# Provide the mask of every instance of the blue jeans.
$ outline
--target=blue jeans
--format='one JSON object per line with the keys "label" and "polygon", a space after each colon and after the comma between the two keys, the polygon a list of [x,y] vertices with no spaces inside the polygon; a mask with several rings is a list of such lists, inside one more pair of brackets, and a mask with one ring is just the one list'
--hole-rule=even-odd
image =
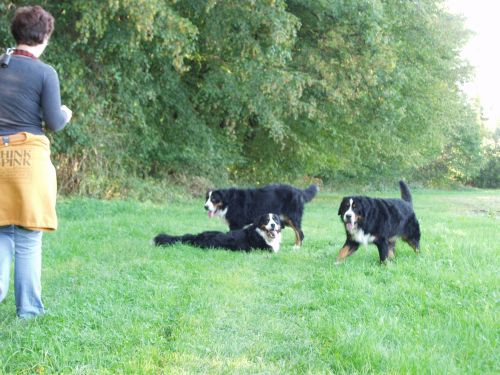
{"label": "blue jeans", "polygon": [[14,257],[14,282],[17,317],[26,318],[37,316],[44,313],[44,308],[41,298],[41,291],[42,231],[31,231],[15,225],[8,226],[0,226],[0,303],[6,296],[9,288],[11,264]]}

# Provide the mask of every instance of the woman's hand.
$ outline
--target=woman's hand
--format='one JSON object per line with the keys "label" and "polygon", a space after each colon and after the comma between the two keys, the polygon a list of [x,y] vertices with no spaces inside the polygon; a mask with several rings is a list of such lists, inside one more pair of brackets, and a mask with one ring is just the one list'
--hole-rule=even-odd
{"label": "woman's hand", "polygon": [[72,113],[73,113],[67,106],[63,105],[61,106],[61,110],[65,113],[67,118],[67,122],[69,122],[70,121],[72,117]]}

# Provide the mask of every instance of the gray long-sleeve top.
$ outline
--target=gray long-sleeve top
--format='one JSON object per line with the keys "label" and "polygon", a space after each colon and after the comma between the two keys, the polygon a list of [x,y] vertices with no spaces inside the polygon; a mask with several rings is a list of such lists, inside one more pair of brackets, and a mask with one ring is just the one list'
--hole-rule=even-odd
{"label": "gray long-sleeve top", "polygon": [[59,131],[64,127],[68,120],[66,115],[61,109],[60,86],[57,72],[50,66],[38,60],[23,56],[13,55],[7,68],[0,68],[0,135],[9,135],[20,132],[27,132],[39,135],[44,134],[41,121],[45,122],[45,127],[53,131]]}

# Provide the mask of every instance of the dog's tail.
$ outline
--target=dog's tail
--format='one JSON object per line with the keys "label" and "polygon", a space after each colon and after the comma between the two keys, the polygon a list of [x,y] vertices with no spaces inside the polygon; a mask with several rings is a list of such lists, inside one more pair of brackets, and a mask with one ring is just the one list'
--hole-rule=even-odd
{"label": "dog's tail", "polygon": [[153,244],[157,246],[165,246],[172,245],[176,243],[184,243],[199,246],[203,245],[202,241],[203,241],[204,235],[212,233],[210,232],[205,232],[197,235],[187,234],[180,236],[173,236],[166,234],[162,233],[157,235],[152,241]]}
{"label": "dog's tail", "polygon": [[156,246],[164,246],[171,245],[177,242],[181,242],[183,238],[176,236],[172,236],[162,233],[154,237],[152,241],[152,244]]}
{"label": "dog's tail", "polygon": [[402,181],[399,181],[401,196],[402,200],[403,200],[411,204],[412,206],[412,198],[411,193],[409,188],[405,182],[401,180]]}
{"label": "dog's tail", "polygon": [[307,189],[303,190],[302,189],[303,197],[305,202],[310,202],[316,195],[319,190],[318,186],[314,184],[311,184]]}

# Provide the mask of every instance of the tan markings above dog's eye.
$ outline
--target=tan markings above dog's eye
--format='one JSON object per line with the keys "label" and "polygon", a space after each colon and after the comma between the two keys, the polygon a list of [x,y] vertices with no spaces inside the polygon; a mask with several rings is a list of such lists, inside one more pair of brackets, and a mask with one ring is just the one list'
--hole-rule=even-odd
{"label": "tan markings above dog's eye", "polygon": [[352,208],[356,208],[356,204],[354,202],[352,205]]}

